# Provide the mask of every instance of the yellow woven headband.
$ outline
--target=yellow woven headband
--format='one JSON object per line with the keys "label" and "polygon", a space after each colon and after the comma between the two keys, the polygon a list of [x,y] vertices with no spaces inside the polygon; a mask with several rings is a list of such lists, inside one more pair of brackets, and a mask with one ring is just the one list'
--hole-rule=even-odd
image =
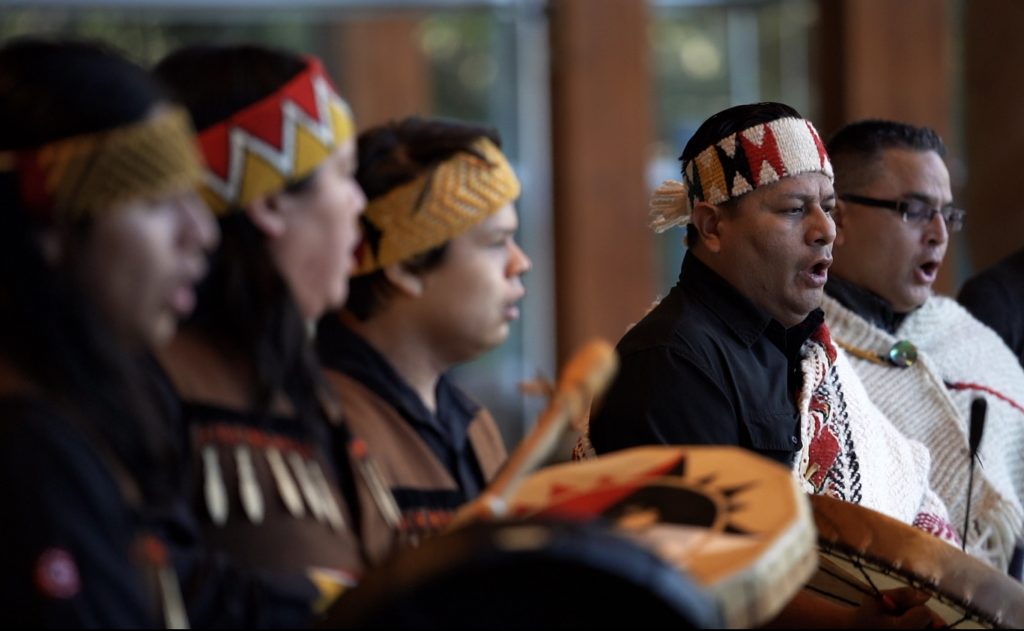
{"label": "yellow woven headband", "polygon": [[459,152],[432,170],[369,202],[362,218],[371,228],[364,231],[364,239],[358,253],[359,266],[356,275],[366,274],[432,249],[459,235],[488,217],[519,196],[520,184],[504,155],[490,140],[481,139],[472,146],[484,159],[467,152]]}
{"label": "yellow woven headband", "polygon": [[12,171],[16,173],[21,201],[26,208],[45,221],[70,220],[97,215],[132,199],[158,197],[177,190],[193,188],[201,178],[200,160],[188,114],[180,107],[166,107],[155,115],[137,123],[106,131],[87,134],[57,141],[31,150],[0,152],[0,171]]}

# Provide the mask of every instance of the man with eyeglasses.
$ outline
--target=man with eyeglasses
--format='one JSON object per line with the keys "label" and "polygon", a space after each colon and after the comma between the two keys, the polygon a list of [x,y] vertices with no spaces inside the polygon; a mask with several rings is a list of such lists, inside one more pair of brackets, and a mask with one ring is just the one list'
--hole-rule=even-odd
{"label": "man with eyeglasses", "polygon": [[[965,212],[953,206],[949,173],[944,163],[945,145],[932,129],[888,121],[868,120],[845,125],[826,144],[834,165],[838,203],[833,214],[837,235],[833,250],[834,260],[822,307],[835,342],[847,351],[873,402],[908,436],[927,445],[932,454],[931,484],[949,507],[951,521],[967,540],[968,551],[1006,572],[1024,526],[1024,457],[1024,371],[1000,338],[951,299],[932,294],[932,287],[945,254],[950,234],[963,228]],[[968,418],[972,400],[979,396],[986,398],[989,410],[971,497],[970,521],[967,527]]]}

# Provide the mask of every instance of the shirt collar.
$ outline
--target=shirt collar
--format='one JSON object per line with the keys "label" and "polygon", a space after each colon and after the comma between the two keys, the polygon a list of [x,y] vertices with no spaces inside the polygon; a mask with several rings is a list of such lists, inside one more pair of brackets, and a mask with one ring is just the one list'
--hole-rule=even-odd
{"label": "shirt collar", "polygon": [[317,345],[322,362],[326,367],[340,371],[358,380],[390,404],[411,423],[426,426],[446,437],[454,446],[461,446],[467,438],[468,426],[479,410],[479,406],[451,382],[447,375],[441,375],[436,392],[438,411],[436,415],[430,412],[416,392],[372,345],[346,325],[335,314],[324,319],[318,328]]}
{"label": "shirt collar", "polygon": [[750,348],[763,335],[789,357],[798,356],[800,347],[825,319],[821,309],[813,310],[804,321],[791,328],[787,329],[743,295],[739,291],[693,254],[688,251],[684,258],[679,280],[680,285],[690,292],[718,317],[728,329]]}
{"label": "shirt collar", "polygon": [[764,334],[773,320],[769,315],[754,304],[691,252],[687,252],[684,258],[679,279],[681,287],[701,302],[722,321],[727,328],[748,346],[752,345]]}
{"label": "shirt collar", "polygon": [[856,284],[831,274],[825,288],[827,293],[841,304],[869,322],[894,335],[908,314],[895,311],[888,301],[874,293]]}

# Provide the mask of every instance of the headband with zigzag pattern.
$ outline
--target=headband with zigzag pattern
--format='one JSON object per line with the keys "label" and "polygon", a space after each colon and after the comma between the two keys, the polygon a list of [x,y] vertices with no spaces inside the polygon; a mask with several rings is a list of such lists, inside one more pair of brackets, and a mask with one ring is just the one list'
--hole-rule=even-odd
{"label": "headband with zigzag pattern", "polygon": [[206,164],[201,194],[215,214],[222,215],[233,209],[243,207],[259,197],[279,191],[313,172],[336,148],[355,135],[355,127],[349,107],[334,90],[319,61],[308,57],[306,68],[277,91],[200,133],[199,142]]}
{"label": "headband with zigzag pattern", "polygon": [[787,117],[755,125],[737,133],[730,134],[705,149],[683,165],[684,181],[666,180],[655,191],[650,202],[651,228],[660,233],[676,225],[683,226],[689,223],[694,205],[701,201],[718,204],[737,198],[758,188],[798,174],[813,172],[820,172],[831,180],[834,174],[829,158],[819,135],[810,121],[795,117]]}

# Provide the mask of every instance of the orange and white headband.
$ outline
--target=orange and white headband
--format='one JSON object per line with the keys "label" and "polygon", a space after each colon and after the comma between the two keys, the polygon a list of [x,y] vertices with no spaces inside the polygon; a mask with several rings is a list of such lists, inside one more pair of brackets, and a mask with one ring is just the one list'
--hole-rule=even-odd
{"label": "orange and white headband", "polygon": [[689,223],[694,205],[701,201],[718,204],[737,198],[758,188],[778,181],[783,178],[810,172],[820,172],[830,179],[834,178],[832,167],[823,143],[811,122],[797,117],[788,117],[756,125],[737,133],[730,134],[702,151],[693,159],[683,165],[683,181],[665,180],[653,194],[650,204],[651,226],[658,234],[674,226],[684,226]]}
{"label": "orange and white headband", "polygon": [[274,93],[199,133],[199,144],[207,164],[200,192],[215,214],[223,215],[233,208],[241,208],[258,198],[278,191],[310,174],[339,146],[355,135],[355,127],[350,108],[336,92],[318,60],[309,58],[305,69]]}
{"label": "orange and white headband", "polygon": [[0,152],[0,172],[14,172],[21,204],[43,223],[73,221],[99,215],[133,199],[154,198],[196,186],[201,178],[200,160],[188,114],[181,107],[165,107],[142,121],[109,130],[85,134],[52,142],[33,149]]}

